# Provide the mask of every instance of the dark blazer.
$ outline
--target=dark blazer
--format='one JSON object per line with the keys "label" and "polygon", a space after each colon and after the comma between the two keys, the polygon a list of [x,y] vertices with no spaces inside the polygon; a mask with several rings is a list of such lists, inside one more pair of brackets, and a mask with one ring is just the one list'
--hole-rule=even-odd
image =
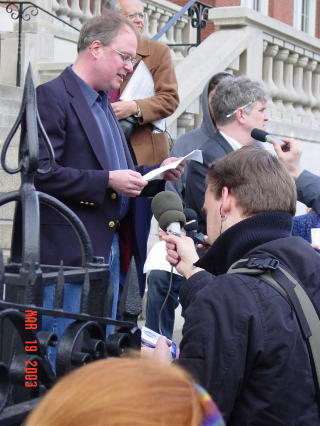
{"label": "dark blazer", "polygon": [[300,175],[296,181],[298,200],[314,210],[320,215],[320,177],[306,170],[304,170]]}
{"label": "dark blazer", "polygon": [[206,233],[206,222],[202,210],[204,202],[204,196],[206,188],[206,177],[208,169],[212,162],[219,158],[224,156],[233,151],[232,147],[222,135],[217,130],[201,147],[203,155],[203,165],[195,161],[190,161],[187,172],[185,194],[185,206],[194,210],[195,210],[198,216],[199,229],[202,232]]}
{"label": "dark blazer", "polygon": [[[66,69],[59,77],[37,88],[37,99],[40,118],[49,137],[55,153],[56,164],[53,170],[45,175],[37,175],[35,183],[37,189],[50,194],[62,201],[76,213],[83,222],[91,238],[95,256],[102,256],[107,262],[113,236],[118,224],[120,205],[118,193],[107,187],[110,167],[108,156],[96,121],[81,91],[70,70]],[[81,255],[79,243],[71,227],[63,217],[47,206],[41,206],[41,263],[56,264],[62,259],[65,265],[71,265],[75,266],[81,264]],[[128,167],[136,170],[143,174],[154,168],[145,166],[135,167],[131,158],[124,136],[120,130]],[[143,192],[145,196],[153,195],[164,188],[164,181],[155,181],[147,185]],[[48,160],[48,155],[41,140],[39,155],[40,167],[44,167]],[[134,214],[134,202],[131,198],[129,213]]]}

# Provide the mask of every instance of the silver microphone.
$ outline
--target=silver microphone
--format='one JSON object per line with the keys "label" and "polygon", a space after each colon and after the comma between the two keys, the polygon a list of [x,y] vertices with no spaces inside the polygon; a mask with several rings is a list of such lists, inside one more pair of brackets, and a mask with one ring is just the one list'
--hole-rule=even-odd
{"label": "silver microphone", "polygon": [[286,142],[283,141],[278,137],[274,135],[272,135],[265,131],[260,129],[255,128],[251,131],[251,135],[254,139],[262,142],[266,142],[270,143],[275,142],[279,143],[281,147],[283,147],[287,145]]}

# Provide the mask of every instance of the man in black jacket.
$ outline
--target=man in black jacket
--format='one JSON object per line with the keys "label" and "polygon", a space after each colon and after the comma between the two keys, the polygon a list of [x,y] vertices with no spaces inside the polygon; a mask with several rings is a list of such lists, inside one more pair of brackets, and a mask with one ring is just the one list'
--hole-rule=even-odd
{"label": "man in black jacket", "polygon": [[185,206],[191,208],[197,212],[200,230],[205,233],[205,219],[202,213],[206,183],[205,185],[205,180],[208,168],[213,161],[224,156],[229,153],[242,147],[256,142],[251,135],[252,128],[264,129],[267,121],[268,117],[265,111],[267,101],[269,96],[266,89],[263,84],[245,77],[237,77],[232,79],[223,79],[218,85],[214,95],[210,101],[210,109],[216,124],[216,131],[208,138],[204,141],[201,147],[203,154],[203,164],[191,160],[188,168],[185,187]]}
{"label": "man in black jacket", "polygon": [[[163,235],[167,243],[168,260],[188,279],[180,294],[185,318],[179,363],[192,373],[195,378],[207,389],[218,404],[229,426],[278,426],[282,425],[311,426],[320,424],[319,407],[317,403],[314,380],[308,350],[292,308],[285,296],[257,276],[226,273],[233,263],[248,256],[275,258],[300,281],[319,310],[320,306],[320,258],[318,253],[299,237],[291,237],[292,218],[295,212],[296,194],[294,182],[283,165],[275,156],[260,148],[244,147],[227,155],[209,168],[204,207],[207,217],[207,232],[211,246],[205,256],[199,259],[192,240],[188,238]],[[156,351],[168,355],[165,341],[160,339]]]}

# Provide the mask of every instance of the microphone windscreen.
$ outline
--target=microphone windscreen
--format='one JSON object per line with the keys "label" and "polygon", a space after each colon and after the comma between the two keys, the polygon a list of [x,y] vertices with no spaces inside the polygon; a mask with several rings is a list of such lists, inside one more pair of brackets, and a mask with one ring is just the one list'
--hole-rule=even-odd
{"label": "microphone windscreen", "polygon": [[159,221],[159,218],[164,212],[172,210],[176,210],[182,213],[183,209],[182,201],[177,194],[171,191],[162,191],[155,196],[152,201],[151,205],[151,209],[156,219]]}
{"label": "microphone windscreen", "polygon": [[265,142],[267,141],[266,138],[267,137],[269,133],[260,129],[254,128],[251,132],[251,136],[256,140],[263,142]]}
{"label": "microphone windscreen", "polygon": [[197,220],[197,214],[193,209],[189,208],[185,208],[183,211],[184,215],[185,213],[186,220],[187,222],[193,220]]}
{"label": "microphone windscreen", "polygon": [[159,225],[161,229],[166,231],[168,227],[170,224],[179,222],[183,227],[185,223],[185,216],[182,211],[176,210],[169,210],[167,211],[162,213],[158,219]]}

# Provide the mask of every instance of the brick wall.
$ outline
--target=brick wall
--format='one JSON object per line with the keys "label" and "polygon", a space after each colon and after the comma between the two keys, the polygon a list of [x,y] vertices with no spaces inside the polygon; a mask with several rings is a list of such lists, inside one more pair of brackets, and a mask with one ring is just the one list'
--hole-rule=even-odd
{"label": "brick wall", "polygon": [[269,0],[269,16],[289,25],[293,25],[293,6],[294,0],[286,0],[285,2],[277,0]]}
{"label": "brick wall", "polygon": [[315,34],[317,38],[320,38],[320,0],[317,0],[316,7],[316,30]]}
{"label": "brick wall", "polygon": [[[293,25],[293,14],[294,0],[269,0],[269,16],[274,18],[284,23],[289,25]],[[214,7],[221,7],[240,6],[241,0],[202,0],[204,4],[210,5]],[[320,0],[316,0],[316,37],[320,38]],[[203,32],[202,40],[206,37],[217,29],[211,22]],[[171,0],[172,2],[182,6],[186,4],[189,0]]]}

